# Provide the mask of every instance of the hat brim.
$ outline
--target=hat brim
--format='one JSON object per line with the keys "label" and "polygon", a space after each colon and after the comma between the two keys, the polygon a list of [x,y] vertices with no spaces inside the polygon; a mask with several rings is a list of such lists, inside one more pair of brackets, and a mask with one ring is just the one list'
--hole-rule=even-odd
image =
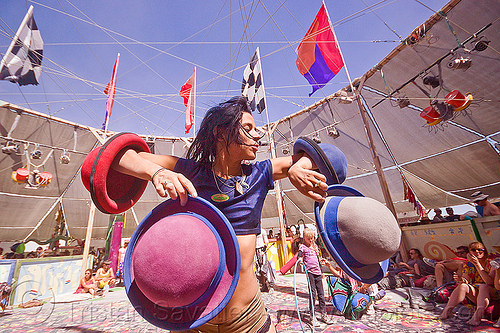
{"label": "hat brim", "polygon": [[[330,233],[335,232],[335,230],[328,230],[331,228],[336,228],[337,224],[336,221],[331,225],[325,225],[321,218],[321,204],[315,202],[315,211],[316,223],[318,228],[318,232],[327,250],[344,272],[353,278],[364,283],[368,283],[371,284],[380,281],[384,276],[388,269],[389,264],[389,260],[387,259],[379,263],[366,265],[358,262],[354,263],[355,259],[351,257],[347,250],[342,242],[335,242],[331,241]],[[364,196],[360,192],[353,188],[343,185],[330,185],[327,194],[329,196],[343,197],[352,196]]]}
{"label": "hat brim", "polygon": [[133,149],[139,152],[150,152],[149,148],[144,140],[137,135],[132,133],[118,133],[112,137],[102,146],[95,149],[88,154],[82,165],[81,175],[84,186],[89,190],[92,199],[97,208],[102,212],[106,214],[119,214],[129,209],[137,202],[144,192],[147,186],[148,181],[121,173],[111,168],[111,166],[116,157],[126,149]]}
{"label": "hat brim", "polygon": [[330,185],[333,184],[340,184],[343,180],[339,182],[339,178],[335,169],[327,156],[323,150],[316,142],[309,138],[305,137],[300,137],[295,141],[293,148],[293,153],[297,154],[301,152],[305,152],[310,158],[312,158],[319,170],[327,179],[326,183]]}
{"label": "hat brim", "polygon": [[476,203],[483,200],[487,199],[489,196],[490,195],[483,194],[479,196],[470,200],[470,202],[475,203]]}
{"label": "hat brim", "polygon": [[[166,200],[151,211],[137,227],[129,242],[124,259],[124,283],[128,298],[138,313],[149,322],[158,327],[170,330],[186,330],[200,326],[217,316],[227,304],[235,291],[239,277],[241,265],[241,260],[238,242],[233,228],[225,216],[211,203],[200,197],[194,198],[189,196],[185,206],[181,206],[179,200]],[[169,215],[192,212],[200,215],[207,219],[218,233],[223,243],[226,257],[224,271],[219,283],[211,295],[192,305],[181,307],[164,307],[150,300],[141,290],[135,282],[132,261],[134,249],[141,235],[157,222]],[[168,274],[168,272],[158,272],[158,274]],[[177,233],[173,229],[171,233]]]}
{"label": "hat brim", "polygon": [[463,110],[469,106],[470,106],[471,103],[473,99],[473,95],[471,94],[467,94],[465,100],[465,102],[460,106],[454,109],[454,112],[458,112]]}

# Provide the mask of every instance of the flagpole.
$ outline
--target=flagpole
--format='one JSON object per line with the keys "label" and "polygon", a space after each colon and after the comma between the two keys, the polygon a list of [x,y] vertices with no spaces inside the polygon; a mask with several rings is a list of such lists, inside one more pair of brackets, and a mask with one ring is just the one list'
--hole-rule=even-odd
{"label": "flagpole", "polygon": [[[120,53],[117,53],[117,58],[113,67],[113,69],[112,78],[110,82],[111,84],[110,91],[108,91],[108,100],[106,106],[106,115],[104,133],[104,138],[108,137],[107,136],[107,133],[108,125],[112,110],[114,100],[115,96],[116,86],[116,74],[118,67],[119,63]],[[108,112],[108,103],[109,105],[109,115]]]}
{"label": "flagpole", "polygon": [[[347,68],[340,45],[339,45],[338,49],[342,59],[347,77],[351,88],[352,94],[353,92],[360,112],[365,130],[365,132],[372,156],[379,181],[386,205],[393,214],[396,219],[398,217],[390,194],[385,176],[381,164],[378,153],[376,149],[367,115],[367,112],[362,103],[360,96],[362,87],[367,78],[365,74],[362,78],[357,90],[355,90]],[[325,9],[331,29],[335,39],[338,44],[338,40],[333,29],[327,8],[323,0],[323,5],[325,5]]]}
{"label": "flagpole", "polygon": [[[288,250],[286,240],[286,232],[284,222],[284,211],[280,180],[274,181],[275,187],[276,198],[278,211],[278,218],[279,218],[282,247],[283,251],[284,263],[288,262]],[[264,93],[264,103],[266,107],[267,134],[268,135],[270,150],[271,157],[272,159],[276,158],[275,144],[273,138],[270,127],[270,123],[269,119],[267,99],[265,92],[265,89],[263,77],[262,65],[260,61],[260,51],[258,46],[256,50],[258,60],[260,64],[261,76],[261,82]]]}
{"label": "flagpole", "polygon": [[26,26],[29,19],[32,15],[33,11],[33,5],[31,5],[28,10],[28,11],[23,20],[9,46],[6,53],[5,54],[4,58],[2,59],[0,69],[4,66],[4,62],[5,56],[9,55],[14,47],[16,45],[14,45],[17,39],[20,35],[23,28]]}
{"label": "flagpole", "polygon": [[193,109],[193,139],[196,135],[195,136],[196,130],[196,80],[196,67],[194,67],[194,74],[193,93],[193,104],[194,102]]}

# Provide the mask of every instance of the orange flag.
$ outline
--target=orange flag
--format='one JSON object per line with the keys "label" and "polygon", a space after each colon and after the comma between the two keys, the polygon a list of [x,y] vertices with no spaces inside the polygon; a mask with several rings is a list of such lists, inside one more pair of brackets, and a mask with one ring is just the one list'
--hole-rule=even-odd
{"label": "orange flag", "polygon": [[181,88],[180,92],[180,96],[184,98],[184,105],[186,106],[185,125],[185,134],[188,134],[191,128],[194,124],[195,119],[196,93],[196,67],[193,74]]}

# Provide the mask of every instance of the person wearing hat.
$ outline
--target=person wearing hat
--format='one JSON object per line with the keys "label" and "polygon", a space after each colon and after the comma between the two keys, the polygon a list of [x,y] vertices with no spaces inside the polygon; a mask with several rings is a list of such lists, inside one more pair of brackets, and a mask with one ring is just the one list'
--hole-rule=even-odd
{"label": "person wearing hat", "polygon": [[152,182],[161,197],[169,196],[174,200],[178,199],[183,207],[188,201],[188,195],[195,197],[199,196],[216,206],[228,219],[235,231],[241,256],[241,265],[238,283],[231,298],[224,308],[214,318],[189,332],[210,332],[214,331],[235,332],[274,332],[275,329],[263,304],[259,289],[259,285],[252,268],[255,253],[256,235],[261,232],[260,222],[263,205],[268,191],[274,187],[273,181],[288,177],[293,185],[303,194],[318,202],[323,202],[328,188],[325,176],[318,172],[314,171],[315,165],[312,159],[304,153],[252,163],[245,162],[255,160],[262,135],[257,130],[247,99],[243,97],[234,97],[229,100],[209,109],[206,114],[195,138],[187,153],[187,159],[168,155],[156,155],[131,149],[124,150],[111,166],[116,171]]}
{"label": "person wearing hat", "polygon": [[456,214],[454,214],[454,212],[453,208],[447,206],[446,211],[448,215],[448,216],[445,217],[448,222],[454,221],[458,221],[460,220],[460,216]]}
{"label": "person wearing hat", "polygon": [[470,201],[474,203],[478,206],[482,208],[482,213],[478,211],[483,217],[488,216],[500,215],[500,208],[495,205],[489,202],[487,199],[489,196],[485,194],[484,194],[480,191],[476,191],[471,195],[471,199]]}
{"label": "person wearing hat", "polygon": [[435,216],[433,218],[433,223],[436,223],[446,221],[445,217],[441,216],[442,212],[440,208],[435,208],[434,210]]}

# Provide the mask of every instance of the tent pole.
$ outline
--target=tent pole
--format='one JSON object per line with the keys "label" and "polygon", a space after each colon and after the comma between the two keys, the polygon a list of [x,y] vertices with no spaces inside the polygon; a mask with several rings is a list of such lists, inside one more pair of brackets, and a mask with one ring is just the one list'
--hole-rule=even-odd
{"label": "tent pole", "polygon": [[56,200],[50,207],[44,215],[39,221],[29,234],[23,239],[23,242],[26,242],[31,235],[37,230],[47,217],[52,211],[59,202],[61,202],[62,196],[61,196],[56,199]]}
{"label": "tent pole", "polygon": [[[288,254],[286,242],[286,238],[284,216],[284,206],[281,189],[281,184],[279,180],[274,181],[276,197],[278,212],[278,216],[280,224],[281,241],[282,245],[283,253],[284,263],[288,262]],[[267,126],[267,134],[269,139],[270,153],[272,159],[276,158],[275,143],[274,144],[273,133],[276,128],[277,124],[276,122],[272,128],[269,120],[269,116],[267,100],[265,92],[264,83],[262,72],[262,67],[260,64],[261,72],[261,83],[264,93],[264,101],[266,114]],[[258,46],[256,50],[259,65],[260,63],[260,51]]]}
{"label": "tent pole", "polygon": [[387,184],[386,179],[382,169],[381,163],[374,143],[372,134],[367,115],[367,112],[362,103],[360,96],[361,91],[364,83],[367,77],[365,73],[361,79],[359,86],[352,92],[355,92],[355,98],[364,124],[365,132],[368,142],[377,174],[384,198],[386,205],[393,214],[396,219],[397,215]]}
{"label": "tent pole", "polygon": [[133,207],[131,207],[130,210],[133,216],[134,220],[136,223],[136,225],[139,225],[139,222],[137,216]]}
{"label": "tent pole", "polygon": [[95,211],[96,207],[93,201],[91,199],[91,204],[89,214],[87,229],[84,248],[83,254],[83,258],[80,277],[81,279],[84,275],[85,271],[87,268],[87,263],[89,252],[91,240],[92,232],[94,221]]}
{"label": "tent pole", "polygon": [[383,172],[379,157],[374,143],[373,138],[369,124],[366,110],[363,105],[360,96],[362,88],[367,78],[366,72],[362,77],[358,86],[355,90],[347,68],[347,64],[345,63],[343,55],[339,46],[339,51],[343,61],[345,70],[351,89],[351,91],[355,94],[355,98],[364,124],[365,132],[372,156],[377,174],[383,194],[386,205],[393,214],[397,220],[397,214],[391,197],[388,188],[385,176]]}
{"label": "tent pole", "polygon": [[[284,219],[283,200],[281,189],[281,185],[279,179],[274,182],[275,186],[276,200],[277,201],[278,215],[280,226],[281,240],[283,252],[284,263],[288,262],[288,255],[286,239],[286,232]],[[268,132],[270,148],[271,157],[272,159],[276,158],[275,145],[272,133],[275,130],[271,131],[270,126],[269,119],[268,121]],[[267,109],[266,112],[267,115]]]}
{"label": "tent pole", "polygon": [[[357,104],[361,114],[367,138],[375,167],[386,205],[392,213],[397,221],[397,215],[387,184],[386,180],[376,148],[374,143],[372,134],[367,115],[367,112],[362,103],[360,94],[363,86],[367,78],[366,73],[361,79],[359,85],[355,91],[355,96]],[[406,250],[407,248],[402,235],[401,234],[401,238],[399,250],[405,262],[407,259]]]}

